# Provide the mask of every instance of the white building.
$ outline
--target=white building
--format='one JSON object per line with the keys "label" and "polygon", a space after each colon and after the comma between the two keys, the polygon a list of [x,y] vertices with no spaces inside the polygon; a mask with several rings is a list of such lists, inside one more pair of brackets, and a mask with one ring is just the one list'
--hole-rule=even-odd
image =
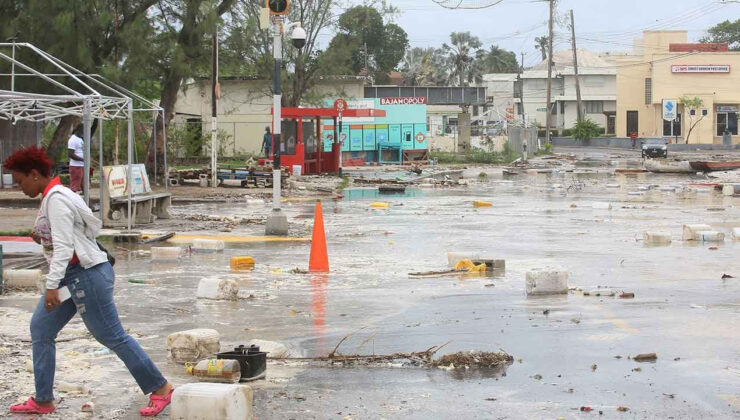
{"label": "white building", "polygon": [[[616,67],[613,60],[605,59],[590,51],[578,50],[578,62],[580,86],[585,118],[590,120],[605,128],[607,134],[615,134],[616,104]],[[572,50],[556,51],[553,55],[551,107],[553,127],[559,130],[572,128],[577,123],[577,103],[575,73]],[[546,123],[547,60],[538,65],[523,72],[521,76],[523,87],[523,100],[525,117],[529,123],[544,127]],[[521,104],[516,112],[521,115]]]}

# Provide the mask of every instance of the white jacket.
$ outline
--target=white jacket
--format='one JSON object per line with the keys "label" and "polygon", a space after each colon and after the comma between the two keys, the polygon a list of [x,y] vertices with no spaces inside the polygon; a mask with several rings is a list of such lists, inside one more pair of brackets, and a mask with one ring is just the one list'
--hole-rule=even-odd
{"label": "white jacket", "polygon": [[101,251],[97,245],[96,238],[102,226],[102,222],[96,218],[80,196],[61,184],[51,188],[42,201],[34,229],[41,237],[42,244],[46,250],[53,250],[49,259],[49,272],[46,278],[46,289],[57,289],[65,274],[70,261],[75,253],[82,267],[86,269],[108,261],[105,252]]}

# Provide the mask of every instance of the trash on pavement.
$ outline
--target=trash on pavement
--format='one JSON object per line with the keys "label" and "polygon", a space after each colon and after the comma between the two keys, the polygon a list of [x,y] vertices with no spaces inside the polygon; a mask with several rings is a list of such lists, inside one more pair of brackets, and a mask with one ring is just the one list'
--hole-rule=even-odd
{"label": "trash on pavement", "polygon": [[655,353],[648,353],[644,354],[639,354],[633,357],[633,361],[634,360],[638,362],[649,362],[657,360],[657,354]]}
{"label": "trash on pavement", "polygon": [[199,381],[208,382],[231,383],[239,382],[241,378],[241,366],[237,360],[229,359],[208,359],[199,361],[196,365],[188,363],[186,369],[187,373],[198,378]]}

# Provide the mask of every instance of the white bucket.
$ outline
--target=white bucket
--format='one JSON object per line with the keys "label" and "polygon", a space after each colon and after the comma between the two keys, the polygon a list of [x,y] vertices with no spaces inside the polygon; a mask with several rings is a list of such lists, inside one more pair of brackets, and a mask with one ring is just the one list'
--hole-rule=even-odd
{"label": "white bucket", "polygon": [[2,176],[2,186],[5,188],[12,188],[13,186],[13,178],[12,174],[8,173],[4,173]]}
{"label": "white bucket", "polygon": [[170,418],[174,420],[238,420],[253,419],[253,392],[250,386],[245,385],[209,383],[199,382],[201,383],[190,383],[177,387],[174,392],[172,398]]}

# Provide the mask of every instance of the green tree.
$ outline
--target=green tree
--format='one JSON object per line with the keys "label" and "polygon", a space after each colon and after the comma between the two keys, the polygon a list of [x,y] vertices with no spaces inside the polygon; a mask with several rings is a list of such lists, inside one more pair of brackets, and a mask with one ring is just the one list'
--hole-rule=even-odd
{"label": "green tree", "polygon": [[740,51],[740,19],[733,21],[727,20],[712,27],[707,31],[708,35],[699,41],[703,43],[728,43],[731,51]]}
{"label": "green tree", "polygon": [[449,77],[447,70],[445,53],[441,49],[432,47],[426,48],[415,47],[407,51],[401,67],[401,72],[406,86],[441,86],[446,85]]}
{"label": "green tree", "polygon": [[483,73],[517,73],[519,70],[519,65],[515,53],[500,48],[496,46],[491,46],[489,50],[481,52],[478,58],[478,63]]}
{"label": "green tree", "polygon": [[450,44],[445,43],[442,48],[446,52],[450,67],[450,82],[455,83],[459,86],[467,86],[472,83],[479,82],[483,79],[480,67],[475,65],[476,58],[480,55],[479,51],[482,45],[478,37],[472,36],[470,32],[453,32],[450,36]]}
{"label": "green tree", "polygon": [[331,42],[326,52],[326,57],[331,64],[329,70],[334,74],[365,74],[374,78],[376,82],[381,83],[388,80],[388,74],[395,69],[403,58],[408,44],[408,38],[406,32],[396,24],[385,22],[382,13],[374,5],[350,7],[339,17],[337,25],[337,33]]}
{"label": "green tree", "polygon": [[701,109],[704,105],[704,101],[698,97],[689,97],[685,96],[680,99],[680,103],[683,104],[685,113],[688,114],[689,121],[688,126],[688,130],[685,143],[688,144],[692,133],[695,128],[705,117],[703,114],[697,118],[697,114],[699,114]]}

